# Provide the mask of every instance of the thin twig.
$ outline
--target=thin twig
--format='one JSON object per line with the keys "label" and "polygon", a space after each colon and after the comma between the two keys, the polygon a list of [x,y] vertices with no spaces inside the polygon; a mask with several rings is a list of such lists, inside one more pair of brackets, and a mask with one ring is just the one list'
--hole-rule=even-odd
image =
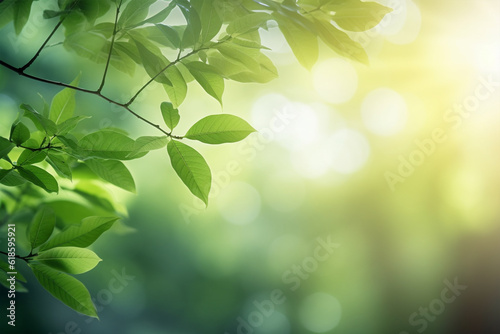
{"label": "thin twig", "polygon": [[97,92],[101,92],[105,84],[106,78],[112,55],[115,40],[117,32],[117,25],[121,4],[122,6],[122,0],[121,0],[119,4],[117,5],[115,19],[113,30],[113,33],[110,45],[110,49],[108,55],[101,83],[98,89],[97,88]]}
{"label": "thin twig", "polygon": [[[67,16],[68,15],[63,15],[57,24],[49,35],[46,39],[33,57],[23,66],[19,69],[23,72],[32,65],[32,64],[38,57],[49,41],[59,28]],[[80,0],[78,0],[73,3],[69,9],[69,12],[74,8],[79,1]]]}

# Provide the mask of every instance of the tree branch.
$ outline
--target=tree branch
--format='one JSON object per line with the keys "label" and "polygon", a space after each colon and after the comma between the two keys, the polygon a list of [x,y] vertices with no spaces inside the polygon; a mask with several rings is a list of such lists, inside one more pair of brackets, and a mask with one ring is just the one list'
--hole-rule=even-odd
{"label": "tree branch", "polygon": [[[27,262],[27,263],[36,255],[29,255],[24,257],[17,255],[15,255],[15,258],[21,259]],[[5,254],[3,255],[9,256],[9,254],[5,252],[1,251],[0,250],[0,254]]]}
{"label": "tree branch", "polygon": [[181,60],[187,58],[187,57],[192,55],[197,52],[199,52],[194,50],[189,53],[185,55],[182,57],[177,57],[177,59],[171,62],[161,70],[137,91],[125,105],[128,106],[134,102],[135,100],[145,88],[150,85],[153,81],[165,71],[172,66],[176,64]]}
{"label": "tree branch", "polygon": [[[55,33],[59,28],[67,16],[68,15],[63,15],[57,24],[49,35],[43,43],[36,53],[25,65],[20,68],[20,71],[23,72],[32,65],[32,64],[38,57],[49,41]],[[78,0],[73,3],[69,9],[70,12],[76,5],[79,1],[80,0]]]}
{"label": "tree branch", "polygon": [[100,93],[103,88],[105,84],[106,78],[112,55],[115,40],[117,32],[117,25],[121,4],[122,6],[122,0],[121,0],[116,9],[115,20],[113,29],[113,33],[110,45],[110,49],[108,55],[101,83],[97,91],[98,92]]}

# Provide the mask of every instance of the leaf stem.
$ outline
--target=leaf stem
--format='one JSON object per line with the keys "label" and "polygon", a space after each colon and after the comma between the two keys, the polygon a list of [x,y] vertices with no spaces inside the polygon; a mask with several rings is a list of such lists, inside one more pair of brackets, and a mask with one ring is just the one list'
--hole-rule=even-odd
{"label": "leaf stem", "polygon": [[[16,254],[15,257],[16,258],[21,259],[29,263],[30,260],[38,254],[34,254],[34,255],[30,253],[29,255],[25,256],[24,257]],[[9,254],[5,252],[1,251],[0,250],[0,254],[5,254],[3,255],[9,256]]]}

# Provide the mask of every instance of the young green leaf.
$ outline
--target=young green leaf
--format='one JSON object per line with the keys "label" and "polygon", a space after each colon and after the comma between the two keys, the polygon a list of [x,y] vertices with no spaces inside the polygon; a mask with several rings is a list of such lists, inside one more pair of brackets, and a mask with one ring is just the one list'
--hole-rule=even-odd
{"label": "young green leaf", "polygon": [[20,108],[25,111],[23,116],[29,119],[33,122],[37,129],[45,133],[50,136],[54,135],[57,131],[57,127],[55,123],[43,115],[39,113],[33,108],[30,106],[25,104],[21,104]]}
{"label": "young green leaf", "polygon": [[[76,103],[75,100],[75,89],[65,88],[53,97],[49,114],[49,119],[55,123],[55,124],[59,124],[72,117],[74,112]],[[80,76],[79,74],[71,84],[73,86],[77,86],[80,80]]]}
{"label": "young green leaf", "polygon": [[350,0],[352,1],[337,2],[333,1],[321,7],[325,11],[335,12],[332,19],[337,23],[340,28],[350,31],[359,32],[365,31],[374,28],[383,19],[386,14],[392,12],[392,9],[384,6],[376,2],[365,2],[358,0]]}
{"label": "young green leaf", "polygon": [[171,130],[173,130],[177,125],[179,123],[180,117],[178,109],[175,109],[172,104],[167,102],[163,102],[160,107],[163,118],[165,123],[169,128]]}
{"label": "young green leaf", "polygon": [[89,116],[76,116],[68,119],[63,122],[57,126],[57,130],[56,131],[57,135],[64,135],[71,131],[77,126],[79,122],[85,119],[90,118]]}
{"label": "young green leaf", "polygon": [[[172,45],[171,46],[175,48],[179,48],[180,46],[180,42],[181,42],[178,31],[172,27],[167,25],[161,24],[156,24],[155,27],[162,33],[163,37],[167,39],[168,43]],[[168,44],[164,42],[163,42],[162,44]]]}
{"label": "young green leaf", "polygon": [[89,134],[81,139],[79,143],[78,153],[85,157],[96,157],[106,159],[116,159],[121,160],[137,158],[139,156],[132,156],[130,155],[134,150],[135,141],[124,134],[109,130],[101,130]]}
{"label": "young green leaf", "polygon": [[35,276],[39,282],[48,292],[68,306],[76,311],[89,316],[92,317],[98,318],[96,309],[92,302],[90,294],[83,284],[75,278],[46,266],[42,264],[30,264],[31,267]]}
{"label": "young green leaf", "polygon": [[41,162],[41,161],[46,160],[45,159],[47,155],[44,151],[32,151],[28,149],[25,149],[21,154],[18,159],[17,164],[20,165],[29,165]]}
{"label": "young green leaf", "polygon": [[244,139],[251,133],[257,131],[245,121],[237,116],[226,114],[220,114],[218,115],[211,115],[204,118],[195,123],[188,131],[185,136],[187,138],[200,141],[209,144],[216,144],[237,142]]}
{"label": "young green leaf", "polygon": [[353,40],[344,32],[338,29],[329,22],[325,21],[315,20],[315,25],[317,29],[319,35],[325,44],[340,55],[344,57],[352,59],[360,62],[366,64],[370,63],[367,55],[361,44]]}
{"label": "young green leaf", "polygon": [[165,147],[168,143],[170,137],[164,136],[144,136],[140,137],[135,141],[134,150],[131,154],[132,156],[153,150],[157,150]]}
{"label": "young green leaf", "polygon": [[56,217],[53,209],[47,206],[44,206],[38,210],[33,219],[29,231],[29,237],[32,250],[33,249],[37,248],[48,240],[52,233],[55,227]]}
{"label": "young green leaf", "polygon": [[29,165],[16,168],[21,176],[28,181],[44,189],[49,193],[54,192],[58,192],[59,188],[56,179],[49,173],[42,169],[38,167]]}
{"label": "young green leaf", "polygon": [[209,41],[214,37],[215,37],[221,28],[222,22],[218,12],[217,7],[212,1],[203,1],[201,8],[200,15],[201,27],[202,25],[200,40],[202,44]]}
{"label": "young green leaf", "polygon": [[1,137],[0,138],[0,159],[1,159],[7,155],[15,146],[15,144],[14,144],[5,138]]}
{"label": "young green leaf", "polygon": [[14,25],[16,34],[20,34],[23,28],[26,24],[29,18],[32,4],[33,0],[19,0],[14,2],[13,7],[14,5]]}
{"label": "young green leaf", "polygon": [[272,16],[270,14],[263,12],[253,12],[255,13],[250,13],[229,23],[229,24],[226,28],[226,32],[234,37],[252,31],[256,30],[261,27],[266,27],[267,21],[272,20]]}
{"label": "young green leaf", "polygon": [[81,274],[92,270],[101,260],[94,252],[88,249],[75,247],[57,247],[38,253],[40,254],[33,259],[54,269],[71,274]]}
{"label": "young green leaf", "polygon": [[81,224],[77,225],[72,225],[65,230],[54,236],[47,242],[41,246],[40,251],[42,251],[57,247],[64,247],[71,246],[84,248],[92,244],[100,235],[111,227],[116,220],[120,219],[117,217],[99,217],[88,217],[82,220]]}
{"label": "young green leaf", "polygon": [[194,195],[202,200],[208,206],[208,196],[211,186],[211,172],[209,167],[204,158],[195,150],[189,146],[175,140],[171,140],[167,146],[168,153],[170,157],[172,166],[182,181]]}
{"label": "young green leaf", "polygon": [[161,53],[157,47],[153,45],[150,45],[147,47],[141,42],[135,39],[134,40],[135,43],[145,70],[151,78],[160,83],[172,85],[172,83],[163,70],[168,66],[169,62]]}
{"label": "young green leaf", "polygon": [[[5,272],[9,272],[13,271],[9,268],[9,264],[0,259],[0,269],[4,271]],[[23,275],[21,273],[17,272],[16,277],[16,279],[22,282],[26,283],[27,281]]]}
{"label": "young green leaf", "polygon": [[72,180],[72,172],[70,167],[68,164],[67,158],[62,154],[57,154],[49,151],[48,154],[47,162],[51,165],[59,176]]}
{"label": "young green leaf", "polygon": [[191,62],[185,64],[185,65],[196,80],[208,94],[215,98],[222,106],[222,96],[224,89],[224,79],[218,74],[216,69],[211,66],[201,62]]}
{"label": "young green leaf", "polygon": [[18,146],[22,144],[27,141],[30,137],[30,132],[28,128],[22,123],[18,123],[14,125],[13,125],[11,129],[11,133],[10,137],[12,142],[13,142]]}
{"label": "young green leaf", "polygon": [[132,192],[136,191],[135,187],[135,183],[133,178],[131,174],[125,165],[121,161],[113,160],[107,160],[95,158],[91,159],[85,160],[85,164],[97,175],[104,180],[125,190]]}
{"label": "young green leaf", "polygon": [[278,23],[280,29],[300,64],[310,70],[316,62],[319,55],[319,51],[317,37],[311,32],[305,29],[291,19],[290,19],[283,15],[277,14],[273,16]]}
{"label": "young green leaf", "polygon": [[166,92],[169,98],[172,103],[174,108],[178,108],[181,105],[185,98],[187,93],[187,86],[186,81],[176,64],[168,68],[165,72],[171,82],[163,85]]}
{"label": "young green leaf", "polygon": [[202,26],[201,20],[199,15],[195,8],[191,7],[189,3],[183,0],[181,1],[177,0],[178,5],[182,12],[187,22],[187,25],[182,37],[181,46],[182,49],[191,48],[195,48],[196,45],[200,37]]}
{"label": "young green leaf", "polygon": [[131,26],[136,24],[144,20],[149,12],[149,7],[157,0],[131,0],[127,5],[120,16],[118,22],[118,26],[121,28]]}
{"label": "young green leaf", "polygon": [[18,186],[25,183],[26,182],[24,178],[20,176],[18,172],[17,173],[14,169],[6,170],[0,169],[0,184],[13,187]]}

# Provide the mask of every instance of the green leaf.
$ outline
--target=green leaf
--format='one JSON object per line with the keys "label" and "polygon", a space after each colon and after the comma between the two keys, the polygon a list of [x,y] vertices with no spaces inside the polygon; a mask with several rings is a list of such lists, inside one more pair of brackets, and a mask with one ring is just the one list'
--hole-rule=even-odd
{"label": "green leaf", "polygon": [[11,129],[11,133],[10,137],[13,142],[18,146],[22,144],[27,141],[30,137],[30,132],[28,128],[22,123],[18,123],[14,125],[13,125]]}
{"label": "green leaf", "polygon": [[19,175],[20,174],[13,169],[9,169],[11,170],[0,170],[0,184],[13,187],[18,186],[24,183],[25,183],[25,179]]}
{"label": "green leaf", "polygon": [[46,243],[41,246],[40,251],[42,251],[57,247],[64,247],[71,246],[84,248],[94,243],[101,234],[109,229],[113,224],[113,223],[119,219],[118,217],[96,217],[88,217],[82,220],[82,222],[78,225],[73,225],[53,237]]}
{"label": "green leaf", "polygon": [[179,35],[179,33],[173,28],[167,25],[160,24],[156,24],[157,29],[161,32],[166,39],[170,42],[173,47],[178,48],[180,47],[180,43],[181,41]]}
{"label": "green leaf", "polygon": [[[49,119],[55,123],[55,124],[59,124],[72,117],[74,112],[76,103],[75,100],[75,89],[65,88],[53,97],[49,114]],[[77,86],[80,79],[80,75],[78,75],[75,80],[70,84],[73,86]]]}
{"label": "green leaf", "polygon": [[32,151],[28,149],[25,149],[21,154],[18,159],[17,164],[20,165],[29,165],[41,162],[41,161],[46,160],[45,159],[47,155],[44,151]]}
{"label": "green leaf", "polygon": [[171,140],[167,146],[168,153],[170,157],[172,166],[182,181],[194,195],[202,200],[208,206],[208,196],[211,186],[211,172],[209,167],[204,158],[195,150],[189,146],[175,140]]}
{"label": "green leaf", "polygon": [[255,13],[250,13],[229,23],[226,28],[226,32],[230,35],[234,37],[252,31],[259,29],[261,27],[266,27],[268,21],[272,19],[272,17],[270,14],[263,12],[253,12]]}
{"label": "green leaf", "polygon": [[38,253],[40,254],[33,259],[54,269],[71,274],[81,274],[92,270],[101,260],[94,252],[88,249],[75,247],[57,247]]}
{"label": "green leaf", "polygon": [[30,264],[34,274],[37,279],[42,286],[55,297],[74,310],[88,316],[98,318],[96,309],[92,302],[90,294],[83,284],[75,278],[66,274],[62,273],[42,264]]}
{"label": "green leaf", "polygon": [[131,154],[132,156],[142,153],[160,149],[164,147],[168,144],[169,138],[166,136],[145,136],[139,137],[136,141],[134,146],[134,150]]}
{"label": "green leaf", "polygon": [[49,193],[54,192],[58,192],[58,184],[54,177],[51,174],[40,168],[35,166],[25,166],[19,167],[17,169],[19,173],[23,178],[44,189]]}
{"label": "green leaf", "polygon": [[344,57],[359,61],[365,64],[369,63],[368,57],[365,51],[361,45],[357,42],[353,40],[344,32],[338,29],[328,22],[324,21],[315,20],[315,25],[317,29],[318,33],[320,37],[332,50],[336,52],[340,55]]}
{"label": "green leaf", "polygon": [[168,129],[173,130],[177,125],[179,123],[180,117],[178,109],[174,108],[172,104],[167,102],[163,102],[161,105],[161,111],[165,124],[170,128]]}
{"label": "green leaf", "polygon": [[16,34],[19,35],[26,24],[29,18],[32,4],[33,0],[18,0],[13,3],[14,9],[14,25]]}
{"label": "green leaf", "polygon": [[63,154],[57,154],[49,151],[48,154],[47,162],[52,166],[59,176],[72,180],[72,174],[71,169],[66,158]]}
{"label": "green leaf", "polygon": [[[9,272],[13,271],[9,268],[9,264],[8,264],[2,260],[0,260],[0,269],[4,271],[5,272]],[[26,283],[27,281],[23,275],[19,272],[17,270],[16,279],[22,282]]]}
{"label": "green leaf", "polygon": [[122,28],[134,25],[144,20],[149,12],[149,7],[157,0],[131,0],[127,5],[120,16],[118,22],[118,27]]}
{"label": "green leaf", "polygon": [[229,59],[240,64],[242,68],[247,69],[253,72],[260,72],[260,64],[255,56],[260,52],[256,50],[249,50],[236,44],[229,43],[231,44],[226,43],[221,45],[217,46],[217,50],[224,56]]}
{"label": "green leaf", "polygon": [[94,157],[106,159],[116,159],[120,160],[133,159],[140,156],[132,156],[131,153],[134,152],[135,141],[127,136],[118,132],[107,130],[101,130],[96,132],[89,134],[81,139],[79,143],[78,153],[85,157]]}
{"label": "green leaf", "polygon": [[201,28],[202,26],[200,40],[202,44],[209,41],[214,37],[215,37],[221,28],[222,22],[217,9],[217,5],[212,1],[203,1],[202,4],[200,14]]}
{"label": "green leaf", "polygon": [[[102,63],[106,61],[110,43],[105,36],[101,32],[89,31],[82,31],[78,30],[66,36],[64,43],[65,48],[75,51],[80,56],[91,60],[98,63]],[[63,22],[68,22],[70,16]],[[77,12],[72,11],[72,14],[76,14]],[[83,23],[86,20],[82,17]]]}
{"label": "green leaf", "polygon": [[384,16],[392,11],[392,9],[375,2],[365,2],[358,0],[352,0],[348,1],[340,2],[333,1],[321,7],[323,10],[328,11],[335,12],[332,19],[338,24],[340,28],[350,31],[361,32],[371,29],[380,23]]}
{"label": "green leaf", "polygon": [[183,14],[187,22],[187,25],[182,37],[181,45],[181,49],[192,48],[194,49],[200,37],[202,26],[201,20],[199,15],[197,11],[192,7],[191,7],[187,1],[181,1],[177,0],[177,3]]}
{"label": "green leaf", "polygon": [[33,108],[30,106],[25,104],[21,104],[20,108],[25,111],[24,116],[29,119],[33,122],[37,129],[45,133],[50,136],[54,135],[56,133],[57,127],[55,123],[43,115],[39,113]]}
{"label": "green leaf", "polygon": [[132,192],[136,192],[135,183],[131,174],[125,165],[121,161],[113,160],[106,160],[95,158],[86,160],[85,163],[91,170],[101,178],[106,181],[125,190]]}
{"label": "green leaf", "polygon": [[5,138],[1,137],[0,138],[0,159],[1,159],[9,154],[8,153],[15,147],[15,144],[14,144]]}
{"label": "green leaf", "polygon": [[64,135],[71,131],[77,126],[79,122],[85,119],[90,118],[89,116],[75,116],[77,117],[72,117],[66,120],[57,126],[57,130],[56,131],[58,135]]}
{"label": "green leaf", "polygon": [[169,15],[176,5],[175,1],[171,1],[168,5],[168,6],[163,9],[156,14],[136,25],[139,26],[148,23],[159,23],[164,21]]}
{"label": "green leaf", "polygon": [[35,249],[47,241],[51,235],[55,227],[56,217],[53,209],[47,206],[44,206],[36,213],[31,223],[29,231],[29,237],[31,245],[31,249]]}
{"label": "green leaf", "polygon": [[280,14],[276,14],[273,16],[278,23],[280,29],[300,64],[310,70],[317,61],[319,54],[318,44],[316,35],[297,24],[292,20]]}
{"label": "green leaf", "polygon": [[196,80],[208,94],[215,98],[222,106],[222,96],[224,89],[224,79],[218,74],[216,69],[211,66],[201,62],[191,62],[185,64],[185,65]]}
{"label": "green leaf", "polygon": [[188,131],[185,136],[187,138],[200,141],[209,144],[216,144],[236,142],[246,138],[251,133],[257,131],[245,121],[237,116],[226,114],[221,114],[219,115],[211,115],[204,118],[195,123]]}
{"label": "green leaf", "polygon": [[170,100],[172,103],[174,108],[178,108],[181,105],[185,98],[187,93],[187,85],[185,79],[176,65],[169,67],[165,72],[171,82],[170,84],[163,84],[164,88],[168,95]]}
{"label": "green leaf", "polygon": [[156,81],[165,84],[173,85],[163,70],[167,67],[169,63],[167,59],[161,55],[161,53],[157,47],[153,46],[149,46],[147,47],[143,44],[135,39],[134,40],[136,45],[143,64],[144,68],[150,77]]}

